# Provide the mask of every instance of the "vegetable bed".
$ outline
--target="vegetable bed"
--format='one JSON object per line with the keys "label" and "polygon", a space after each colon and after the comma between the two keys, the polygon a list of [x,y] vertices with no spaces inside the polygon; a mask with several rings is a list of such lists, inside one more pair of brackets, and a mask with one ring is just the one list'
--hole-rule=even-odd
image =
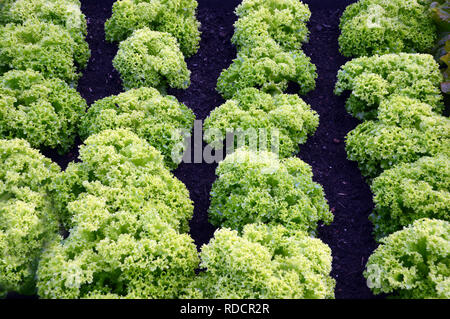
{"label": "vegetable bed", "polygon": [[[26,102],[26,92],[54,90],[74,105],[78,99],[73,85],[90,108],[76,132],[64,128],[67,122],[78,121],[80,110],[59,111],[58,128],[42,138],[33,131],[33,122],[45,127],[47,119],[29,118],[27,132],[10,120],[8,135],[28,135],[28,142],[61,167],[62,174],[22,141],[0,144],[6,155],[25,149],[26,157],[17,159],[23,171],[29,169],[24,163],[31,160],[40,179],[27,196],[38,199],[43,216],[51,216],[45,227],[29,220],[35,246],[56,232],[58,222],[71,231],[45,248],[37,273],[39,295],[44,298],[112,297],[197,298],[242,298],[292,296],[299,298],[384,298],[391,287],[382,285],[394,278],[399,280],[400,297],[413,298],[447,292],[446,279],[440,279],[438,287],[423,285],[410,292],[406,276],[395,273],[388,262],[409,259],[403,253],[422,253],[423,238],[430,238],[428,261],[418,276],[448,272],[448,252],[438,250],[448,244],[448,222],[416,220],[434,214],[440,219],[448,219],[448,157],[449,124],[439,86],[443,77],[431,56],[409,56],[409,51],[430,49],[434,42],[435,24],[421,18],[417,21],[426,33],[395,39],[385,36],[386,45],[371,39],[370,29],[359,29],[357,14],[379,14],[377,4],[363,7],[343,13],[352,0],[302,0],[311,10],[308,41],[300,19],[295,19],[297,38],[274,28],[282,43],[265,42],[266,38],[251,30],[253,21],[242,11],[234,13],[241,0],[198,0],[197,18],[202,36],[196,53],[197,23],[184,9],[186,28],[179,32],[175,23],[161,23],[156,31],[146,28],[133,32],[133,27],[111,17],[114,0],[81,0],[81,10],[86,17],[90,58],[78,81],[72,64],[39,72],[61,72],[60,79],[47,79],[29,70],[9,71],[3,83],[15,83],[24,78],[18,90],[7,93]],[[259,115],[257,126],[269,129],[292,119],[294,129],[282,131],[280,159],[270,152],[238,150],[219,164],[173,162],[168,151],[182,138],[172,133],[178,128],[190,130],[195,120],[203,120],[206,127],[245,126],[250,113]],[[72,55],[78,67],[85,65],[86,49],[82,39],[75,38],[73,53],[58,47],[58,54]],[[71,282],[71,259],[85,260],[88,269]],[[414,188],[416,183],[421,185],[417,197],[409,201],[408,192],[396,192],[401,186]],[[58,104],[56,96],[42,94],[40,103]],[[24,269],[23,290],[33,286],[33,279]],[[405,68],[416,62],[421,68],[397,72],[398,64]],[[56,27],[41,23],[42,32],[59,32]],[[66,33],[63,44],[69,47],[70,32],[84,32],[76,29]],[[138,261],[126,260],[131,246]],[[395,67],[384,75],[375,74],[388,65]],[[26,22],[19,33],[35,32]],[[258,101],[267,108],[262,112],[251,102]],[[56,205],[59,220],[54,220],[51,205]],[[280,59],[292,68],[277,69]],[[25,297],[17,292],[9,292],[7,298]],[[47,203],[45,192],[49,192],[56,204]],[[375,47],[385,45],[393,49],[377,51]],[[264,58],[273,68],[257,64]],[[405,222],[403,211],[413,211]],[[361,75],[362,69],[377,65],[371,70]],[[388,148],[394,149],[395,155],[384,154]],[[11,26],[11,38],[19,37]],[[265,178],[266,170],[277,172]],[[157,246],[147,237],[159,239]],[[393,53],[379,58],[370,55]],[[116,274],[121,280],[109,282]],[[119,277],[116,269],[126,269]],[[123,125],[131,131],[114,128]],[[150,99],[154,109],[146,108]],[[280,104],[284,112],[275,112]],[[116,165],[110,171],[108,162]]]}
{"label": "vegetable bed", "polygon": [[[317,67],[318,77],[315,90],[302,97],[320,115],[320,124],[317,130],[302,147],[298,156],[312,166],[315,181],[323,186],[330,207],[335,217],[332,225],[319,227],[319,237],[331,247],[333,258],[333,269],[331,273],[336,280],[335,298],[374,298],[362,274],[369,256],[376,247],[372,234],[373,227],[368,218],[373,207],[371,191],[364,181],[355,163],[348,160],[345,150],[344,138],[359,122],[344,110],[345,98],[333,95],[337,71],[348,60],[340,54],[337,40],[340,33],[338,26],[340,17],[345,7],[353,1],[303,1],[309,5],[312,15],[309,25],[310,39],[304,46],[305,53]],[[222,1],[200,0],[197,17],[201,24],[202,33],[199,52],[187,60],[188,68],[192,73],[190,87],[186,90],[169,90],[178,100],[191,108],[198,119],[205,119],[211,111],[226,102],[216,90],[217,79],[222,70],[228,68],[237,53],[230,41],[234,31],[233,24],[236,19],[234,9],[241,2],[233,0]],[[111,62],[117,51],[117,46],[105,41],[103,24],[110,17],[113,1],[82,1],[82,9],[88,20],[88,40],[92,53],[92,58],[79,83],[78,89],[89,105],[97,100],[123,91],[118,73],[113,67]],[[208,209],[210,205],[210,193],[215,177],[216,164],[193,164],[181,163],[174,173],[187,187],[194,204],[194,214],[190,224],[190,233],[198,247],[209,242],[216,228],[208,222]],[[50,156],[63,166],[77,157],[77,151],[75,147],[71,154],[64,157]],[[289,93],[297,93],[296,86],[292,85],[289,89]]]}

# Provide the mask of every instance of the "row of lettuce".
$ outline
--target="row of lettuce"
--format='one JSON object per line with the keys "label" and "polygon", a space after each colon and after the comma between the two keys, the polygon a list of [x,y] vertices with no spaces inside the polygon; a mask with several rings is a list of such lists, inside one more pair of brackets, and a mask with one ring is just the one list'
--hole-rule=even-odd
{"label": "row of lettuce", "polygon": [[[206,298],[334,298],[335,280],[330,276],[332,259],[330,248],[319,239],[315,238],[318,222],[331,223],[333,218],[321,186],[313,181],[313,174],[310,166],[295,156],[301,145],[316,131],[319,121],[319,115],[296,94],[285,94],[289,82],[296,82],[303,94],[315,88],[316,68],[300,48],[308,39],[307,23],[311,14],[307,5],[297,0],[278,1],[245,0],[234,10],[238,18],[232,40],[238,52],[230,67],[222,71],[217,84],[217,91],[226,99],[225,103],[213,110],[205,121],[205,140],[217,149],[224,147],[224,137],[229,138],[227,132],[252,130],[260,142],[264,137],[268,143],[265,147],[251,145],[250,140],[245,140],[247,147],[241,147],[226,156],[216,170],[217,179],[212,186],[209,219],[212,224],[219,227],[210,243],[202,247],[200,267],[205,269],[194,284],[194,297]],[[279,142],[275,145],[274,134]]]}
{"label": "row of lettuce", "polygon": [[[346,136],[346,148],[349,159],[357,162],[363,174],[369,182],[374,195],[375,209],[369,217],[374,226],[374,236],[381,244],[369,258],[365,273],[369,287],[376,293],[390,293],[399,298],[450,298],[450,120],[442,114],[445,108],[440,88],[444,79],[439,66],[432,55],[419,52],[430,52],[437,40],[435,23],[432,18],[435,10],[444,8],[435,3],[430,7],[429,1],[409,0],[362,0],[347,7],[341,18],[341,35],[339,39],[341,51],[346,56],[357,57],[345,64],[338,73],[335,93],[339,95],[345,92],[351,92],[345,104],[348,112],[363,122]],[[443,21],[439,27],[449,30],[450,20]]]}
{"label": "row of lettuce", "polygon": [[[271,152],[240,149],[226,158],[217,169],[218,178],[211,193],[210,221],[220,228],[199,255],[192,239],[188,234],[193,205],[187,188],[169,172],[177,166],[171,156],[172,148],[183,139],[178,130],[191,130],[194,118],[192,111],[165,92],[168,87],[186,88],[189,84],[189,75],[184,58],[196,53],[200,37],[199,24],[195,17],[197,2],[192,0],[149,1],[121,0],[114,4],[112,16],[104,26],[108,40],[121,42],[114,63],[128,91],[96,101],[85,113],[86,104],[73,88],[77,76],[67,77],[53,65],[55,49],[67,53],[56,35],[44,31],[33,34],[41,24],[61,34],[78,17],[84,31],[86,21],[79,9],[79,1],[63,0],[3,1],[1,9],[2,31],[13,30],[14,40],[0,47],[0,58],[6,56],[13,60],[28,59],[26,63],[5,63],[0,80],[1,125],[0,160],[0,294],[12,291],[48,298],[333,298],[335,281],[329,276],[331,269],[331,250],[314,236],[318,221],[331,222],[333,218],[320,185],[313,182],[311,167],[297,158],[289,158],[318,126],[318,115],[296,95],[281,94],[289,81],[297,81],[304,92],[314,87],[315,69],[300,49],[301,42],[307,39],[306,23],[310,14],[308,7],[297,1],[274,1],[246,0],[238,7],[235,39],[240,49],[238,57],[220,78],[233,98],[213,112],[207,121],[210,126],[222,129],[255,127],[280,130],[281,159]],[[72,163],[63,171],[35,149],[56,148],[63,154],[71,147],[78,130],[84,143],[80,148],[78,161]],[[23,22],[10,22],[21,2],[30,18]],[[58,66],[66,65],[62,58]]]}

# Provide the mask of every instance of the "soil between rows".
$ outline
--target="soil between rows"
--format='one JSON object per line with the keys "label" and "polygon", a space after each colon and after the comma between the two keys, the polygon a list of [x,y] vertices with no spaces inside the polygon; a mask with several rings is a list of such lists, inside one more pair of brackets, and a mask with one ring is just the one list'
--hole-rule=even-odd
{"label": "soil between rows", "polygon": [[[332,275],[336,280],[336,298],[375,298],[367,287],[362,273],[368,257],[376,247],[372,234],[372,226],[367,218],[373,207],[371,191],[361,176],[356,164],[347,160],[344,141],[345,135],[357,125],[358,121],[348,115],[344,108],[345,98],[335,96],[333,92],[337,71],[347,60],[339,54],[337,39],[339,35],[339,18],[346,6],[355,1],[343,0],[302,0],[308,3],[312,12],[312,17],[309,25],[311,41],[303,46],[306,53],[317,67],[319,76],[315,90],[302,98],[320,115],[320,125],[317,131],[301,149],[299,156],[313,167],[315,181],[323,185],[329,204],[335,216],[334,222],[329,226],[319,226],[319,237],[331,247],[333,256],[333,266]],[[215,90],[217,79],[221,71],[229,66],[237,53],[230,41],[233,34],[233,24],[236,18],[233,12],[240,0],[199,0],[198,18],[201,23],[202,38],[199,52],[187,61],[192,74],[190,87],[186,91],[176,90],[168,91],[193,110],[198,120],[205,119],[212,110],[225,102]],[[92,55],[87,68],[79,82],[78,89],[89,105],[97,100],[123,91],[119,76],[112,66],[112,61],[117,51],[117,45],[106,42],[104,31],[104,22],[110,17],[113,0],[82,0],[82,9],[88,20],[88,41]],[[215,178],[216,164],[192,164],[182,163],[174,173],[187,186],[195,206],[190,233],[199,247],[208,242],[216,229],[208,222],[209,193]],[[43,152],[63,168],[78,157],[79,139],[76,146],[67,154],[61,157],[52,151]],[[291,87],[290,93],[296,93]]]}

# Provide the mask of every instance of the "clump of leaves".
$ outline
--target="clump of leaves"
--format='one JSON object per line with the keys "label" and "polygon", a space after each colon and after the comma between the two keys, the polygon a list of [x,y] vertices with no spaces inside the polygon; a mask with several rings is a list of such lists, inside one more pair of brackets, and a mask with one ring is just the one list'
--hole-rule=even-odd
{"label": "clump of leaves", "polygon": [[193,0],[119,0],[114,3],[111,18],[106,21],[105,26],[106,40],[119,42],[124,40],[128,37],[136,30],[147,27],[154,31],[165,32],[169,33],[176,38],[184,55],[187,57],[191,56],[197,52],[200,40],[200,24],[196,18],[196,12],[198,5],[197,1]]}
{"label": "clump of leaves", "polygon": [[75,200],[80,196],[85,196],[89,194],[101,196],[112,209],[127,208],[128,211],[136,213],[143,209],[157,210],[167,223],[181,231],[188,231],[188,220],[192,217],[193,211],[192,203],[185,185],[173,176],[164,165],[163,158],[160,152],[129,130],[122,129],[104,130],[87,138],[80,150],[80,162],[70,163],[66,170],[54,179],[51,189],[54,200],[63,224],[69,229],[73,226],[71,209],[69,209],[69,203]]}
{"label": "clump of leaves", "polygon": [[85,16],[81,11],[79,0],[18,0],[12,3],[5,14],[7,22],[21,24],[30,19],[36,19],[40,21],[55,24],[65,29],[69,32],[76,44],[75,53],[75,59],[78,65],[82,68],[86,66],[90,56],[88,44],[85,39],[87,32],[87,24]]}
{"label": "clump of leaves", "polygon": [[36,19],[30,19],[19,25],[11,23],[4,26],[0,26],[0,57],[0,74],[14,69],[19,70],[25,70],[30,69],[41,72],[46,78],[59,78],[71,84],[75,83],[80,76],[76,68],[77,46],[69,31],[62,27],[48,22],[43,22]]}
{"label": "clump of leaves", "polygon": [[35,148],[55,148],[61,153],[65,152],[73,145],[75,138],[79,121],[87,106],[85,101],[76,90],[60,79],[52,78],[46,79],[41,73],[29,70],[24,71],[18,70],[12,70],[0,77],[0,138],[24,138]]}
{"label": "clump of leaves", "polygon": [[301,230],[312,234],[316,234],[317,224],[320,220],[327,224],[332,223],[333,215],[330,211],[321,186],[312,180],[312,170],[310,166],[297,158],[289,158],[280,160],[274,153],[264,151],[254,152],[241,148],[227,156],[225,160],[220,163],[216,171],[218,178],[211,189],[211,204],[209,210],[210,221],[213,225],[227,227],[241,231],[247,223],[261,223],[275,225],[282,225],[289,229]]}
{"label": "clump of leaves", "polygon": [[342,15],[340,25],[342,32],[339,38],[340,50],[343,55],[350,57],[370,56],[374,54],[380,54],[406,52],[412,53],[417,52],[430,52],[436,40],[436,28],[433,22],[427,6],[419,0],[361,0],[348,6]]}
{"label": "clump of leaves", "polygon": [[13,291],[25,294],[35,294],[35,274],[38,260],[47,241],[57,235],[58,229],[58,222],[48,194],[48,187],[59,171],[59,167],[30,146],[27,141],[20,139],[6,140],[0,139],[0,296],[8,292]]}
{"label": "clump of leaves", "polygon": [[161,154],[144,140],[127,129],[106,130],[89,137],[80,149],[80,162],[72,164],[55,179],[51,187],[54,201],[70,234],[66,239],[56,238],[43,253],[37,273],[38,294],[45,298],[177,298],[188,284],[194,279],[199,260],[194,242],[186,232],[188,228],[188,221],[192,215],[193,207],[186,187],[165,168]]}
{"label": "clump of leaves", "polygon": [[[205,134],[205,140],[218,148],[223,147],[222,139],[226,137],[227,130],[232,129],[236,132],[242,130],[241,141],[247,144],[259,141],[259,149],[266,147],[273,150],[275,142],[272,138],[279,137],[278,149],[280,157],[288,157],[299,151],[299,144],[305,143],[308,137],[314,133],[319,123],[319,115],[296,94],[278,94],[273,96],[253,88],[247,88],[237,93],[233,98],[211,112],[210,116],[206,119],[204,127],[207,133],[219,130],[222,140],[212,134]],[[263,134],[266,138],[268,145],[263,145]],[[234,144],[238,143],[239,137],[238,135]],[[243,136],[247,133],[247,137]]]}
{"label": "clump of leaves", "polygon": [[330,275],[332,258],[330,248],[319,239],[311,237],[301,231],[290,231],[280,225],[271,227],[259,224],[250,224],[244,227],[242,235],[235,231],[226,228],[216,231],[213,239],[206,245],[202,246],[200,267],[207,269],[190,284],[184,297],[190,298],[261,299],[329,299],[334,298],[334,291],[335,281]]}
{"label": "clump of leaves", "polygon": [[180,50],[177,40],[169,33],[153,31],[146,27],[145,28],[137,30],[129,37],[120,43],[118,52],[113,61],[114,66],[120,74],[124,87],[127,89],[143,87],[154,87],[164,92],[169,87],[182,89],[186,89],[190,84],[190,72],[184,59],[184,56]]}
{"label": "clump of leaves", "polygon": [[419,100],[432,106],[434,111],[441,113],[444,107],[442,95],[439,88],[442,77],[438,64],[430,54],[416,54],[400,53],[396,54],[375,55],[368,57],[355,58],[342,66],[338,73],[335,89],[335,94],[340,95],[346,91],[352,91],[346,102],[346,110],[357,118],[366,120],[376,118],[379,106],[382,101],[393,95],[402,95]]}
{"label": "clump of leaves", "polygon": [[364,275],[367,279],[368,286],[375,294],[386,293],[393,293],[393,297],[409,299],[434,299],[439,298],[446,299],[450,298],[450,288],[449,284],[450,272],[450,223],[442,220],[424,218],[416,221],[411,225],[382,239],[381,244],[369,258]]}
{"label": "clump of leaves", "polygon": [[417,162],[400,164],[390,169],[385,171],[373,180],[371,187],[374,194],[375,209],[370,218],[374,225],[374,230],[375,236],[379,239],[396,231],[400,230],[404,227],[421,218],[433,218],[450,221],[450,161],[448,157],[442,154],[435,157],[422,157]]}
{"label": "clump of leaves", "polygon": [[185,148],[184,137],[191,132],[195,116],[192,111],[185,105],[177,101],[176,97],[168,95],[163,96],[156,89],[143,87],[138,89],[133,89],[118,95],[112,96],[96,101],[89,109],[81,121],[80,130],[80,134],[83,139],[107,129],[125,128],[131,130],[161,152],[164,157],[165,162],[170,169],[174,169],[179,165],[174,156],[184,152]]}
{"label": "clump of leaves", "polygon": [[432,107],[417,100],[402,96],[395,96],[382,102],[378,112],[378,121],[366,121],[359,125],[346,136],[346,150],[350,160],[357,161],[363,175],[370,177],[376,177],[383,171],[401,163],[408,163],[413,162],[424,156],[433,156],[443,153],[449,155],[450,145],[450,120],[433,112]]}
{"label": "clump of leaves", "polygon": [[223,70],[217,82],[217,90],[224,98],[229,99],[241,90],[251,87],[257,88],[264,92],[275,94],[281,93],[287,89],[289,82],[293,82],[298,83],[300,90],[299,94],[305,94],[315,88],[315,81],[317,77],[316,69],[315,65],[311,63],[310,58],[306,56],[304,52],[299,50],[286,51],[271,38],[267,38],[263,46],[251,47],[246,47],[238,52],[237,58],[233,60],[233,62],[228,69]]}
{"label": "clump of leaves", "polygon": [[253,47],[261,45],[269,38],[273,39],[286,50],[293,50],[300,49],[302,43],[307,41],[309,33],[307,26],[311,13],[307,5],[297,0],[244,0],[236,9],[236,13],[239,18],[234,25],[235,29],[232,42],[241,49],[244,47]]}

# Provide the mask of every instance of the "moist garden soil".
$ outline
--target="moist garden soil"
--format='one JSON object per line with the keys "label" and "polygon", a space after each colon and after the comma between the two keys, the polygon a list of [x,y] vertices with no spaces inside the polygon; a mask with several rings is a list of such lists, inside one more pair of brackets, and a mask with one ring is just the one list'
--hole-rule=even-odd
{"label": "moist garden soil", "polygon": [[[323,185],[329,205],[335,216],[333,223],[329,226],[319,225],[319,237],[332,248],[333,266],[332,275],[336,280],[336,298],[375,298],[367,287],[362,273],[369,256],[376,247],[372,234],[372,226],[367,217],[373,208],[372,195],[368,186],[362,177],[356,163],[348,161],[345,150],[344,138],[359,122],[348,114],[344,107],[345,97],[338,97],[333,94],[337,71],[347,61],[338,51],[339,19],[346,6],[355,1],[343,0],[301,0],[309,5],[312,15],[309,25],[310,33],[310,42],[304,45],[304,50],[316,66],[319,75],[315,90],[302,97],[320,116],[320,125],[314,136],[310,137],[298,156],[313,167],[315,181]],[[239,4],[240,0],[199,0],[198,18],[201,23],[202,38],[199,51],[196,55],[187,60],[191,75],[191,85],[186,91],[174,90],[168,91],[192,109],[199,120],[205,119],[213,109],[225,102],[215,90],[217,79],[221,71],[229,66],[236,55],[236,50],[230,42],[233,32],[233,24],[236,19],[234,8]],[[111,15],[111,11],[114,0],[82,0],[82,10],[87,17],[88,27],[87,39],[92,53],[88,66],[79,82],[78,89],[89,105],[97,100],[123,91],[119,75],[112,66],[112,61],[117,51],[117,44],[105,42],[104,23]],[[215,229],[208,221],[209,194],[214,181],[217,164],[192,164],[182,163],[174,173],[187,187],[195,206],[190,233],[199,248],[212,237]],[[77,159],[80,139],[77,144],[68,154],[60,157],[55,151],[44,151],[44,154],[50,157],[64,169],[68,163]],[[295,85],[289,88],[289,93],[296,93]]]}

